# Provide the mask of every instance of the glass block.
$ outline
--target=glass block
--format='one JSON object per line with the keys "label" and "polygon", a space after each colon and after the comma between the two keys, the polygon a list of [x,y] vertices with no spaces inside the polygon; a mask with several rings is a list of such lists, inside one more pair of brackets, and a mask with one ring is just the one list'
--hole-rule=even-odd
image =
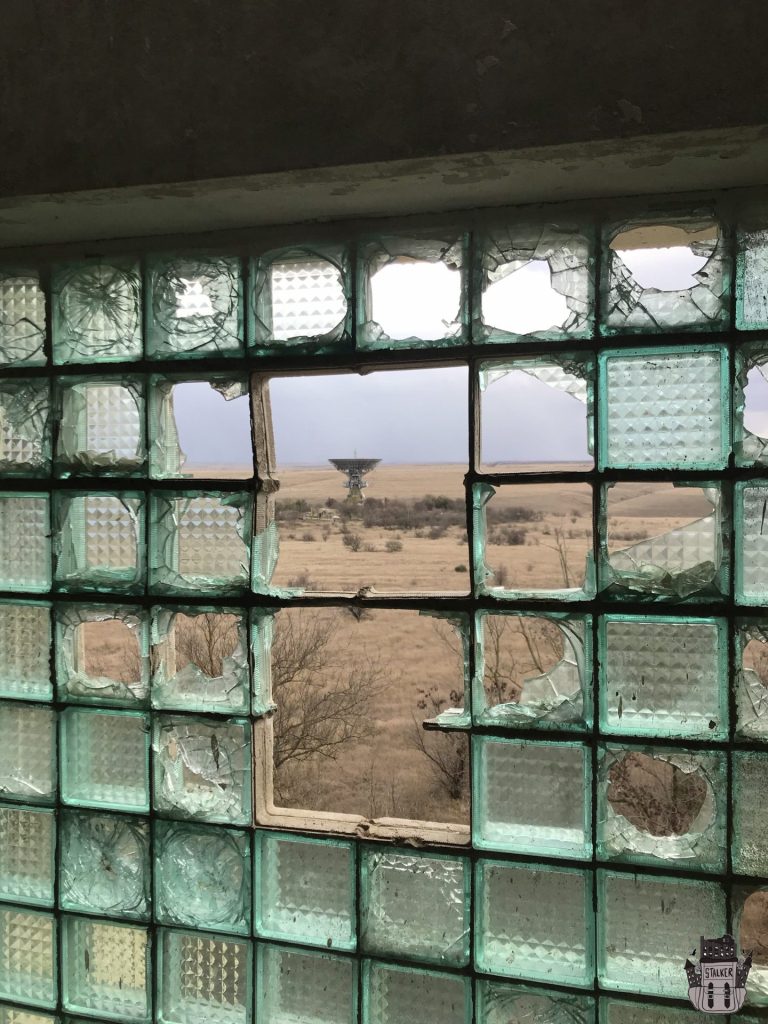
{"label": "glass block", "polygon": [[27,802],[48,804],[53,802],[56,790],[56,714],[52,709],[8,702],[0,702],[0,796],[5,799],[12,799]]}
{"label": "glass block", "polygon": [[53,360],[55,364],[120,362],[140,359],[142,354],[141,321],[141,283],[139,265],[130,260],[92,261],[64,265],[54,268],[52,290],[53,330]]}
{"label": "glass block", "polygon": [[29,380],[16,378],[0,382],[0,473],[6,476],[45,476],[50,472],[51,460],[51,416],[49,383],[44,380]]}
{"label": "glass block", "polygon": [[115,605],[72,605],[58,605],[55,612],[56,630],[57,687],[59,699],[70,703],[109,704],[140,706],[148,702],[150,669],[149,648],[149,616],[140,607]]}
{"label": "glass block", "polygon": [[13,1007],[0,1005],[0,1024],[58,1024],[58,1019],[51,1014],[34,1012]]}
{"label": "glass block", "polygon": [[735,571],[736,601],[749,605],[761,605],[768,602],[768,532],[764,527],[768,505],[768,483],[755,481],[738,481],[735,485],[734,505],[735,539]]}
{"label": "glass block", "polygon": [[646,468],[721,469],[725,467],[730,450],[730,419],[728,353],[724,346],[699,346],[695,349],[614,350],[601,352],[598,359],[600,388],[600,468]]}
{"label": "glass block", "polygon": [[362,853],[361,873],[362,925],[361,943],[364,952],[463,967],[469,959],[470,869],[466,858],[418,853],[396,854],[365,847]]}
{"label": "glass block", "polygon": [[357,1024],[357,980],[358,964],[355,959],[259,943],[257,947],[257,985],[256,1020],[263,1024],[295,1024],[300,1021],[304,1024]]}
{"label": "glass block", "polygon": [[239,356],[244,350],[243,299],[240,261],[236,258],[196,256],[173,256],[149,260],[147,308],[147,355],[157,358],[197,358],[202,355]]}
{"label": "glass block", "polygon": [[587,857],[591,854],[590,827],[590,763],[587,749],[583,744],[509,740],[485,736],[473,736],[473,844],[479,848],[567,857]]}
{"label": "glass block", "polygon": [[768,290],[765,283],[768,276],[768,229],[754,225],[741,227],[737,231],[736,287],[736,326],[740,330],[768,329]]}
{"label": "glass block", "polygon": [[751,752],[733,752],[733,836],[732,851],[734,872],[750,875],[768,875],[768,846],[765,839],[768,822],[768,808],[765,802],[765,795],[768,784],[768,754]]}
{"label": "glass block", "polygon": [[249,578],[251,522],[251,495],[244,492],[225,494],[197,492],[185,492],[181,495],[154,494],[151,499],[150,556],[150,582],[154,591],[160,593],[235,593],[247,589]]}
{"label": "glass block", "polygon": [[253,972],[251,943],[218,936],[162,929],[159,937],[158,960],[158,974],[159,988],[157,1018],[163,1024],[185,1024],[201,1021],[211,1024],[245,1024],[251,1020],[253,997]]}
{"label": "glass block", "polygon": [[733,889],[732,899],[735,920],[733,934],[736,939],[737,950],[744,956],[751,951],[752,961],[747,982],[747,1002],[755,1006],[768,1006],[768,959],[765,946],[766,922],[768,910],[768,891],[765,887],[737,886]]}
{"label": "glass block", "polygon": [[58,492],[55,496],[55,531],[54,535],[55,579],[61,590],[93,590],[132,593],[143,592],[145,569],[144,523],[144,499],[140,494],[129,492],[115,494],[72,492]]}
{"label": "glass block", "polygon": [[161,923],[249,935],[251,920],[251,869],[250,838],[247,832],[158,820],[155,824],[154,850],[155,864],[155,918]]}
{"label": "glass block", "polygon": [[244,611],[187,606],[171,608],[154,608],[152,620],[153,661],[152,702],[155,708],[229,714],[247,714],[250,709],[247,621]]}
{"label": "glass block", "polygon": [[157,715],[154,722],[154,789],[155,809],[176,817],[235,824],[251,824],[251,740],[249,722],[238,719],[200,719]]}
{"label": "glass block", "polygon": [[0,806],[0,899],[52,907],[54,899],[56,824],[53,811],[21,807]]}
{"label": "glass block", "polygon": [[490,860],[480,860],[476,867],[475,928],[475,961],[477,969],[483,972],[560,984],[591,986],[593,977],[592,885],[590,872],[571,869],[556,869],[535,865],[522,865]]}
{"label": "glass block", "polygon": [[151,1017],[150,989],[151,985],[150,944],[147,929],[138,926],[71,916],[65,916],[62,925],[63,957],[63,1004],[67,1010],[121,1022],[136,1022],[149,1021]]}
{"label": "glass block", "polygon": [[115,917],[123,917],[143,920],[149,917],[150,896],[149,825],[145,820],[119,816],[64,811],[61,816],[59,860],[60,884],[60,906],[64,909]]}
{"label": "glass block", "polygon": [[724,619],[609,615],[600,620],[601,708],[601,728],[606,733],[665,737],[726,739],[728,734],[727,684],[727,626]]}
{"label": "glass block", "polygon": [[598,976],[601,985],[608,989],[682,998],[685,988],[683,966],[685,954],[694,947],[700,936],[719,936],[725,932],[725,896],[719,884],[671,877],[622,874],[598,870]]}
{"label": "glass block", "polygon": [[768,403],[768,349],[764,342],[739,346],[735,353],[735,377],[733,423],[733,444],[736,465],[747,467],[768,465],[768,415],[765,408]]}
{"label": "glass block", "polygon": [[[604,998],[600,999],[600,1024],[705,1024],[713,1019],[710,1015],[698,1012],[691,1008],[683,1009],[676,1006],[664,1003],[655,1004],[646,1002],[636,1002],[623,999]],[[744,1017],[740,1014],[739,1023],[744,1022]],[[684,998],[679,992],[677,998]]]}
{"label": "glass block", "polygon": [[37,270],[28,269],[4,270],[0,274],[0,366],[35,365],[45,365],[47,361],[43,346],[46,332],[45,297]]}
{"label": "glass block", "polygon": [[60,419],[56,450],[56,469],[59,476],[83,475],[94,476],[138,476],[145,470],[146,448],[144,424],[144,385],[141,379],[134,377],[106,378],[60,378],[57,385],[57,412]]}
{"label": "glass block", "polygon": [[469,1024],[472,1020],[472,997],[471,980],[466,977],[431,971],[424,971],[366,960],[363,964],[363,1024],[425,1024]]}
{"label": "glass block", "polygon": [[50,605],[0,603],[0,697],[18,697],[31,700],[51,700],[52,688],[50,674],[51,620]]}
{"label": "glass block", "polygon": [[594,1024],[594,1003],[591,997],[576,993],[548,992],[544,990],[482,979],[476,981],[476,1019],[484,1024]]}
{"label": "glass block", "polygon": [[57,999],[56,934],[56,924],[53,915],[6,905],[0,906],[0,998],[18,1001],[36,1006],[55,1007]]}
{"label": "glass block", "polygon": [[46,592],[51,588],[51,561],[49,497],[45,495],[0,493],[0,589],[22,592]]}
{"label": "glass block", "polygon": [[133,712],[69,708],[62,713],[62,798],[65,803],[85,807],[101,807],[130,812],[147,812],[149,808],[149,780],[148,773],[149,731],[148,716]]}
{"label": "glass block", "polygon": [[768,738],[768,625],[761,620],[738,620],[736,632],[736,733],[739,737],[765,742]]}

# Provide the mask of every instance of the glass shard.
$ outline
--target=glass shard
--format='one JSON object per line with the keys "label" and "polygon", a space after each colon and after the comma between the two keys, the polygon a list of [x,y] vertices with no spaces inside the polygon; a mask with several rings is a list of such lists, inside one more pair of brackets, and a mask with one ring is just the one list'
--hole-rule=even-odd
{"label": "glass shard", "polygon": [[59,382],[57,394],[57,413],[60,419],[56,453],[57,475],[64,477],[75,475],[135,476],[145,471],[146,451],[144,424],[144,383],[136,378],[75,378]]}
{"label": "glass shard", "polygon": [[44,476],[49,473],[51,464],[51,415],[49,382],[42,380],[15,379],[0,382],[0,473],[6,476]]}
{"label": "glass shard", "polygon": [[34,808],[6,806],[0,808],[0,900],[45,906],[52,906],[54,901],[55,848],[56,824],[53,811]]}
{"label": "glass shard", "polygon": [[57,775],[56,732],[56,714],[52,709],[8,702],[0,702],[0,797],[25,802],[49,804],[54,802]]}
{"label": "glass shard", "polygon": [[163,1024],[186,1024],[203,1021],[207,1024],[247,1024],[251,1020],[253,997],[253,976],[251,943],[211,935],[163,929],[160,934],[158,956],[159,1004],[156,1017]]}
{"label": "glass shard", "polygon": [[59,364],[98,362],[116,362],[140,359],[142,354],[141,321],[141,280],[138,266],[129,260],[106,262],[94,261],[61,266],[54,269],[52,292],[53,324],[53,362]]}
{"label": "glass shard", "polygon": [[358,964],[356,960],[306,950],[286,948],[260,942],[257,947],[257,987],[256,1020],[262,1024],[293,1024],[300,1021],[304,1024],[357,1024],[357,980]]}
{"label": "glass shard", "polygon": [[146,561],[144,539],[144,497],[138,493],[103,494],[65,491],[55,494],[55,529],[54,536],[55,578],[61,590],[93,590],[132,593],[143,592]]}
{"label": "glass shard", "polygon": [[51,616],[50,607],[45,605],[0,603],[0,697],[18,697],[31,700],[50,700],[52,696],[52,685],[50,679]]}
{"label": "glass shard", "polygon": [[53,915],[5,905],[0,908],[0,998],[8,999],[38,1006],[53,1008],[57,1003],[56,923]]}
{"label": "glass shard", "polygon": [[422,1024],[470,1024],[472,1017],[472,992],[470,978],[438,972],[411,969],[368,960],[363,963],[363,1024],[412,1024],[415,1020]]}
{"label": "glass shard", "polygon": [[5,268],[0,274],[0,366],[35,365],[45,365],[47,359],[43,347],[46,327],[45,304],[45,295],[42,289],[38,272],[30,269],[9,270]]}
{"label": "glass shard", "polygon": [[41,593],[49,590],[51,583],[51,564],[49,499],[48,495],[22,494],[0,494],[0,588],[11,591]]}
{"label": "glass shard", "polygon": [[123,704],[127,706],[145,705],[149,696],[149,624],[147,614],[139,607],[108,605],[61,605],[56,608],[57,678],[59,697],[69,702]]}
{"label": "glass shard", "polygon": [[148,719],[146,715],[134,712],[68,708],[62,714],[62,801],[72,805],[142,813],[149,810],[148,746]]}
{"label": "glass shard", "polygon": [[150,984],[151,976],[149,937],[145,928],[119,923],[112,923],[72,916],[64,916],[62,930],[64,974],[62,987],[64,1007],[68,1010],[120,1022],[142,1022],[151,1020]]}

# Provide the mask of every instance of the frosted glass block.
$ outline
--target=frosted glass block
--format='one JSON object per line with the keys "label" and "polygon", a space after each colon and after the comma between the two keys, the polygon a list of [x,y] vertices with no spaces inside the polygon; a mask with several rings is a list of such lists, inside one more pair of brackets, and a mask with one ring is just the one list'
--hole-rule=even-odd
{"label": "frosted glass block", "polygon": [[736,327],[741,330],[768,329],[768,289],[765,284],[768,277],[768,230],[764,227],[751,227],[737,230],[736,299]]}
{"label": "frosted glass block", "polygon": [[52,302],[53,359],[56,364],[127,361],[142,358],[141,327],[141,284],[139,266],[130,260],[94,261],[63,265],[53,269]]}
{"label": "frosted glass block", "polygon": [[[682,1009],[672,1005],[635,1002],[622,999],[602,998],[600,1002],[600,1024],[705,1024],[712,1021],[712,1016],[692,1009]],[[743,1016],[738,1015],[740,1024],[746,1020]]]}
{"label": "frosted glass block", "polygon": [[51,414],[50,391],[48,381],[16,379],[0,382],[0,473],[6,476],[44,476],[49,473],[51,462]]}
{"label": "frosted glass block", "polygon": [[728,734],[727,693],[727,627],[724,619],[704,619],[610,615],[600,621],[601,707],[601,727],[604,732],[614,734],[724,739]]}
{"label": "frosted glass block", "polygon": [[590,996],[552,992],[480,979],[476,982],[476,1020],[485,1024],[594,1024],[594,1003]]}
{"label": "frosted glass block", "polygon": [[145,928],[121,923],[104,922],[87,918],[65,916],[62,925],[63,957],[63,1004],[67,1010],[125,1023],[148,1021],[151,1016],[150,992],[151,976],[149,936]]}
{"label": "frosted glass block", "polygon": [[154,881],[155,919],[164,924],[180,925],[246,935],[250,934],[251,908],[251,869],[250,838],[247,832],[158,820],[155,824],[154,850],[155,866]]}
{"label": "frosted glass block", "polygon": [[238,355],[243,353],[243,299],[240,261],[234,258],[192,256],[154,258],[149,262],[147,309],[148,328],[147,354],[157,358],[195,358],[205,355]]}
{"label": "frosted glass block", "polygon": [[18,1001],[36,1006],[51,1007],[56,1006],[57,986],[56,949],[56,924],[52,915],[4,905],[0,909],[0,998]]}
{"label": "frosted glass block", "polygon": [[149,810],[149,779],[148,774],[149,730],[148,717],[140,713],[70,708],[62,712],[62,798],[65,803],[87,807],[102,807],[131,812],[145,812]]}
{"label": "frosted glass block", "polygon": [[480,859],[476,867],[475,926],[475,960],[477,969],[483,972],[560,984],[591,986],[593,977],[592,884],[590,872],[571,869],[557,869]]}
{"label": "frosted glass block", "polygon": [[473,799],[474,809],[473,842],[477,848],[570,857],[585,857],[591,854],[589,781],[590,765],[586,747],[579,744],[518,741],[476,735],[473,739]]}
{"label": "frosted glass block", "polygon": [[263,1024],[357,1024],[357,980],[358,964],[355,959],[259,943],[257,949],[257,987],[256,1020]]}
{"label": "frosted glass block", "polygon": [[0,589],[23,592],[46,592],[51,586],[51,561],[49,497],[45,495],[21,494],[0,494]]}
{"label": "frosted glass block", "polygon": [[725,896],[718,883],[693,881],[680,878],[626,874],[598,871],[598,977],[604,988],[681,998],[686,988],[683,973],[684,958],[702,935],[710,937],[719,936],[725,932]]}
{"label": "frosted glass block", "polygon": [[53,802],[56,790],[56,714],[52,709],[0,701],[0,797],[28,802],[48,804]]}
{"label": "frosted glass block", "polygon": [[115,917],[146,919],[149,915],[150,899],[149,828],[147,821],[127,817],[66,811],[61,814],[59,861],[60,883],[60,906],[64,909]]}
{"label": "frosted glass block", "polygon": [[253,975],[251,942],[222,937],[161,929],[158,953],[158,981],[159,985],[157,1019],[164,1024],[196,1024],[203,1021],[207,1024],[247,1024],[251,1020],[253,999]]}
{"label": "frosted glass block", "polygon": [[139,378],[89,378],[59,379],[57,391],[57,408],[60,419],[56,451],[56,474],[65,477],[72,475],[140,475],[146,464],[146,449],[144,423],[144,384]]}
{"label": "frosted glass block", "polygon": [[361,942],[364,952],[463,967],[469,960],[470,864],[465,858],[416,853],[398,855],[364,847],[361,867],[362,929]]}
{"label": "frosted glass block", "polygon": [[235,824],[249,824],[251,820],[251,743],[249,723],[238,719],[201,719],[156,715],[154,722],[154,789],[155,809],[176,817]]}
{"label": "frosted glass block", "polygon": [[46,1013],[38,1013],[7,1006],[0,1005],[0,1024],[57,1024],[58,1018]]}
{"label": "frosted glass block", "polygon": [[735,570],[736,600],[748,605],[761,605],[768,602],[768,532],[765,528],[766,512],[768,508],[768,484],[758,481],[740,481],[735,484],[734,504],[735,536]]}
{"label": "frosted glass block", "polygon": [[144,520],[144,499],[140,494],[124,492],[117,494],[58,492],[55,497],[56,531],[54,535],[55,578],[61,590],[93,590],[132,593],[143,592],[145,569]]}
{"label": "frosted glass block", "polygon": [[68,605],[58,605],[55,612],[57,685],[59,699],[70,703],[115,704],[134,707],[148,703],[150,678],[149,637],[149,614],[139,607],[118,605]]}
{"label": "frosted glass block", "polygon": [[52,907],[54,898],[54,876],[55,868],[54,853],[56,841],[56,824],[53,811],[21,807],[0,806],[0,899]]}
{"label": "frosted glass block", "polygon": [[51,700],[52,686],[50,673],[51,619],[50,606],[44,605],[0,603],[0,697],[18,697],[31,700]]}
{"label": "frosted glass block", "polygon": [[45,365],[47,359],[43,348],[46,328],[45,295],[41,286],[38,271],[29,269],[5,270],[0,273],[0,366],[33,365]]}
{"label": "frosted glass block", "polygon": [[356,944],[355,925],[355,856],[353,844],[343,841],[310,839],[264,832],[258,835],[259,848],[255,858],[255,929],[258,936],[285,939],[329,948],[354,949]]}
{"label": "frosted glass block", "polygon": [[750,875],[768,875],[768,844],[765,839],[768,826],[768,807],[765,800],[765,795],[768,788],[768,753],[733,752],[733,840],[732,851],[734,872]]}
{"label": "frosted glass block", "polygon": [[464,1024],[470,1024],[472,1017],[472,1003],[471,980],[467,977],[401,967],[366,960],[363,965],[363,1024]]}

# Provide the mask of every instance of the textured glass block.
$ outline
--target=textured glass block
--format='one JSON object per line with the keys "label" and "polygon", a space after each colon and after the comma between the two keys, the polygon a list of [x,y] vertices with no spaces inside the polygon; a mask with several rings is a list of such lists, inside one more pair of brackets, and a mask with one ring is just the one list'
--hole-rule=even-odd
{"label": "textured glass block", "polygon": [[464,858],[417,853],[399,854],[364,847],[361,868],[362,929],[361,942],[364,952],[463,967],[469,961],[470,863]]}
{"label": "textured glass block", "polygon": [[196,1024],[203,1021],[207,1024],[247,1024],[251,1020],[253,999],[253,972],[251,943],[218,936],[162,929],[159,940],[158,959],[158,976],[159,988],[157,1018],[163,1024]]}
{"label": "textured glass block", "polygon": [[58,364],[99,362],[117,362],[140,359],[142,354],[141,325],[141,279],[138,265],[129,260],[117,260],[108,262],[94,261],[65,265],[54,268],[52,289],[53,329],[53,361]]}
{"label": "textured glass block", "polygon": [[55,1007],[57,999],[56,938],[56,924],[52,915],[4,905],[0,909],[0,997],[37,1006]]}
{"label": "textured glass block", "polygon": [[100,493],[58,492],[55,496],[55,515],[56,531],[54,535],[55,579],[62,590],[93,590],[132,593],[142,592],[145,572],[144,517],[144,498],[136,493],[104,494]]}
{"label": "textured glass block", "polygon": [[[602,998],[600,1002],[600,1024],[706,1024],[713,1019],[711,1015],[698,1012],[691,1008],[683,1009],[664,1003],[656,1004],[645,1002],[636,1002],[623,999]],[[739,1024],[746,1021],[741,1013],[738,1018]],[[678,998],[683,998],[682,994],[678,994]]]}
{"label": "textured glass block", "polygon": [[589,785],[590,764],[586,747],[580,744],[518,741],[476,735],[473,739],[473,844],[479,848],[569,857],[585,857],[591,854]]}
{"label": "textured glass block", "polygon": [[756,481],[738,481],[735,485],[734,519],[735,523],[735,570],[736,600],[748,605],[761,605],[768,602],[768,531],[766,524],[768,505],[768,483]]}
{"label": "textured glass block", "polygon": [[156,715],[154,723],[154,789],[155,809],[176,817],[192,818],[196,820],[237,824],[249,824],[251,820],[251,743],[249,723],[238,719],[201,719]]}
{"label": "textured glass block", "polygon": [[147,354],[157,358],[195,358],[205,355],[237,355],[243,353],[243,299],[240,261],[235,258],[192,256],[177,256],[150,260],[147,308],[148,333],[147,338]]}
{"label": "textured glass block", "polygon": [[19,697],[32,700],[50,700],[52,693],[50,672],[51,616],[50,607],[45,605],[0,603],[0,697]]}
{"label": "textured glass block", "polygon": [[610,615],[600,621],[601,707],[601,728],[605,733],[637,735],[724,739],[728,734],[727,696],[727,629],[726,620]]}
{"label": "textured glass block", "polygon": [[765,839],[768,828],[768,807],[765,796],[768,786],[768,754],[751,752],[733,752],[733,839],[732,850],[734,871],[750,875],[768,875],[768,844]]}
{"label": "textured glass block", "polygon": [[52,907],[54,898],[54,886],[56,830],[56,824],[53,811],[30,808],[5,806],[0,808],[0,899]]}
{"label": "textured glass block", "polygon": [[60,379],[57,388],[57,410],[60,418],[56,452],[56,467],[58,475],[65,477],[72,475],[140,475],[145,466],[146,454],[144,423],[144,384],[139,378],[88,378]]}
{"label": "textured glass block", "polygon": [[23,592],[47,592],[51,584],[51,561],[49,497],[45,495],[21,494],[0,494],[0,589]]}
{"label": "textured glass block", "polygon": [[45,297],[37,271],[28,269],[9,270],[5,269],[0,272],[0,366],[33,365],[43,365],[48,361],[43,348],[46,328]]}
{"label": "textured glass block", "polygon": [[593,976],[592,887],[590,872],[571,869],[557,869],[480,859],[476,867],[475,911],[475,963],[479,971],[512,977],[584,986],[591,985]]}
{"label": "textured glass block", "polygon": [[353,843],[342,841],[312,839],[263,832],[258,834],[259,849],[255,859],[255,931],[261,937],[286,939],[329,948],[354,949],[356,944],[355,928],[355,856]]}
{"label": "textured glass block", "polygon": [[115,917],[146,919],[149,915],[150,899],[149,827],[146,821],[127,817],[66,811],[61,814],[59,848],[60,906],[64,909]]}
{"label": "textured glass block", "polygon": [[465,1024],[472,1022],[472,997],[471,980],[467,977],[400,967],[368,960],[363,963],[363,1024]]}
{"label": "textured glass block", "polygon": [[606,351],[598,357],[600,390],[600,468],[645,468],[724,469],[730,449],[730,423],[728,353],[724,346],[701,346],[693,350],[666,349]]}
{"label": "textured glass block", "polygon": [[251,871],[250,838],[247,832],[158,820],[154,824],[155,890],[155,919],[164,924],[180,925],[246,935],[250,934],[251,908]]}
{"label": "textured glass block", "polygon": [[575,993],[567,994],[560,992],[549,993],[544,990],[480,979],[476,983],[476,1020],[486,1024],[594,1024],[594,1004],[591,997]]}
{"label": "textured glass block", "polygon": [[39,1013],[7,1006],[0,1005],[0,1024],[58,1024],[58,1018],[46,1013]]}
{"label": "textured glass block", "polygon": [[257,983],[256,1020],[263,1024],[357,1024],[357,980],[358,964],[355,959],[259,943],[257,947]]}
{"label": "textured glass block", "polygon": [[766,413],[766,396],[768,392],[768,347],[761,341],[754,344],[742,344],[735,350],[735,381],[733,405],[733,446],[735,454],[735,465],[741,467],[764,466],[768,465],[768,417]]}
{"label": "textured glass block", "polygon": [[151,1016],[150,990],[151,974],[149,937],[146,929],[138,926],[66,916],[62,924],[63,958],[63,1004],[67,1010],[123,1023],[148,1021]]}
{"label": "textured glass block", "polygon": [[601,985],[609,989],[683,998],[686,987],[683,966],[685,956],[696,944],[700,936],[721,936],[725,931],[725,896],[718,883],[657,876],[646,876],[598,871],[598,975]]}
{"label": "textured glass block", "polygon": [[738,620],[736,634],[736,734],[740,737],[766,742],[768,738],[768,628],[762,620]]}
{"label": "textured glass block", "polygon": [[0,382],[0,473],[6,476],[44,476],[49,473],[51,462],[51,422],[50,389],[47,381],[16,378]]}
{"label": "textured glass block", "polygon": [[65,803],[87,807],[102,807],[131,812],[145,812],[149,810],[149,778],[148,774],[149,728],[147,716],[132,712],[69,708],[62,713],[62,798]]}
{"label": "textured glass block", "polygon": [[53,802],[56,790],[56,714],[52,709],[0,701],[0,797],[28,802],[48,804]]}
{"label": "textured glass block", "polygon": [[768,329],[768,288],[766,284],[768,277],[768,229],[750,226],[737,231],[736,292],[736,327],[741,330]]}
{"label": "textured glass block", "polygon": [[131,606],[113,605],[72,605],[58,605],[55,611],[57,683],[59,699],[72,703],[109,704],[140,706],[147,703],[149,695],[150,661],[149,654],[149,616],[143,609]]}

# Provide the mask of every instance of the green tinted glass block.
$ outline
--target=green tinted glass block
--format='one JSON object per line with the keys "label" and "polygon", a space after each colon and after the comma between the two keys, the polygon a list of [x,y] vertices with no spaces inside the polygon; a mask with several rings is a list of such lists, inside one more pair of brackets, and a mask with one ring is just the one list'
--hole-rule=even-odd
{"label": "green tinted glass block", "polygon": [[559,869],[486,860],[480,860],[476,868],[475,929],[475,962],[479,971],[519,978],[585,986],[591,985],[593,976],[592,885],[590,872],[571,869]]}
{"label": "green tinted glass block", "polygon": [[658,876],[646,876],[598,871],[598,976],[601,984],[608,989],[683,998],[686,987],[683,969],[684,957],[696,943],[699,936],[721,936],[725,930],[725,899],[723,891],[717,883]]}
{"label": "green tinted glass block", "polygon": [[732,845],[733,867],[736,872],[751,875],[768,875],[768,845],[766,841],[766,829],[768,825],[768,807],[765,796],[768,785],[768,753],[733,752],[733,841]]}
{"label": "green tinted glass block", "polygon": [[362,853],[361,873],[362,927],[361,943],[364,952],[456,966],[464,966],[469,960],[470,869],[468,860],[462,857],[440,856],[422,853],[396,854],[365,847]]}
{"label": "green tinted glass block", "polygon": [[49,497],[45,495],[23,494],[0,494],[0,589],[22,592],[46,592],[51,588],[51,562]]}
{"label": "green tinted glass block", "polygon": [[768,278],[768,230],[759,226],[741,227],[737,232],[736,286],[736,327],[741,330],[752,330],[768,328],[768,290],[765,283]]}
{"label": "green tinted glass block", "polygon": [[259,717],[276,706],[272,700],[271,655],[274,632],[274,613],[255,608],[250,612],[251,650],[251,660],[253,681],[252,688],[252,714]]}
{"label": "green tinted glass block", "polygon": [[735,453],[735,465],[744,467],[768,465],[768,440],[764,407],[765,403],[764,394],[768,378],[768,349],[763,341],[753,344],[744,344],[735,350],[735,376],[733,426],[733,445]]}
{"label": "green tinted glass block", "polygon": [[600,620],[600,646],[601,682],[600,690],[601,728],[606,733],[662,737],[681,737],[722,739],[727,737],[727,629],[725,619],[608,615]]}
{"label": "green tinted glass block", "polygon": [[258,852],[255,857],[255,930],[257,935],[269,938],[286,939],[329,948],[354,949],[356,944],[355,909],[355,852],[353,844],[343,841],[312,839],[264,832],[258,835]]}
{"label": "green tinted glass block", "polygon": [[726,347],[700,346],[695,349],[620,350],[603,352],[598,357],[600,396],[600,468],[658,468],[709,469],[724,468],[730,449],[730,422],[728,356]]}
{"label": "green tinted glass block", "polygon": [[756,1006],[765,1007],[768,1003],[768,959],[765,954],[764,940],[768,907],[768,887],[734,886],[732,893],[732,905],[734,912],[733,936],[736,940],[737,949],[743,956],[752,951],[752,962],[747,981],[747,1003]]}
{"label": "green tinted glass block", "polygon": [[21,807],[0,806],[0,899],[52,907],[54,898],[54,886],[56,831],[56,822],[52,811]]}
{"label": "green tinted glass block", "polygon": [[243,299],[240,261],[235,258],[192,256],[154,258],[149,262],[147,305],[147,354],[157,358],[197,358],[204,355],[238,355],[243,353]]}
{"label": "green tinted glass block", "polygon": [[0,382],[0,473],[6,476],[45,476],[50,472],[51,460],[51,415],[49,387],[48,381],[16,379]]}
{"label": "green tinted glass block", "polygon": [[219,936],[162,929],[159,939],[158,958],[158,997],[157,1020],[165,1024],[195,1024],[204,1020],[208,1024],[247,1024],[251,1020],[253,999],[252,943]]}
{"label": "green tinted glass block", "polygon": [[764,528],[768,503],[768,483],[756,481],[739,481],[735,484],[734,503],[735,538],[735,570],[736,600],[749,605],[761,605],[768,602],[768,532]]}
{"label": "green tinted glass block", "polygon": [[120,362],[140,359],[142,354],[141,325],[141,283],[138,265],[129,260],[116,260],[108,262],[92,261],[64,265],[54,268],[52,290],[53,360],[55,364]]}
{"label": "green tinted glass block", "polygon": [[0,701],[0,797],[34,803],[53,804],[56,790],[56,714],[52,709]]}
{"label": "green tinted glass block", "polygon": [[0,909],[0,998],[17,1001],[36,1006],[55,1007],[57,999],[56,938],[56,924],[53,915],[4,905]]}
{"label": "green tinted glass block", "polygon": [[738,736],[763,742],[768,741],[768,625],[761,620],[738,620],[736,633],[736,732]]}
{"label": "green tinted glass block", "polygon": [[[600,1002],[600,1011],[599,1020],[600,1024],[705,1024],[712,1021],[712,1015],[697,1012],[692,1009],[682,1009],[672,1005],[635,1002],[622,999],[602,998]],[[746,1019],[740,1014],[738,1018],[740,1024]]]}
{"label": "green tinted glass block", "polygon": [[131,812],[145,812],[149,810],[149,776],[148,772],[149,732],[148,717],[140,713],[70,708],[62,713],[62,798],[65,803],[85,807],[102,807]]}
{"label": "green tinted glass block", "polygon": [[349,1024],[357,1024],[357,980],[358,964],[355,959],[259,943],[257,949],[257,985],[256,1020],[263,1024]]}
{"label": "green tinted glass block", "polygon": [[417,1021],[421,1024],[470,1024],[472,1017],[472,992],[470,978],[437,972],[412,969],[366,960],[363,964],[363,1024],[412,1024]]}
{"label": "green tinted glass block", "polygon": [[235,824],[249,824],[251,820],[251,740],[249,722],[238,719],[211,719],[187,718],[159,715],[154,720],[154,789],[155,809],[176,817]]}
{"label": "green tinted glass block", "polygon": [[570,857],[589,857],[591,850],[589,835],[590,812],[589,783],[590,764],[586,747],[580,744],[518,741],[476,735],[473,739],[473,799],[474,809],[473,844],[479,848]]}
{"label": "green tinted glass block", "polygon": [[0,697],[19,697],[31,700],[49,700],[53,694],[50,673],[51,611],[48,605],[0,603]]}
{"label": "green tinted glass block", "polygon": [[62,924],[63,960],[62,1000],[66,1010],[124,1023],[149,1021],[151,1015],[150,991],[151,983],[150,944],[147,929],[137,926],[65,915]]}
{"label": "green tinted glass block", "polygon": [[250,934],[251,908],[251,869],[250,838],[247,833],[234,830],[157,820],[155,824],[154,851],[155,864],[154,881],[155,919],[164,924],[180,925],[246,935]]}
{"label": "green tinted glass block", "polygon": [[0,1005],[0,1024],[57,1024],[58,1018],[46,1013],[39,1013],[7,1006]]}
{"label": "green tinted glass block", "polygon": [[147,821],[119,816],[64,811],[61,816],[59,852],[60,892],[60,906],[64,909],[115,917],[145,919],[149,916],[150,898],[149,827]]}
{"label": "green tinted glass block", "polygon": [[594,1005],[591,997],[579,994],[565,994],[561,992],[548,993],[539,989],[479,979],[476,983],[476,1019],[484,1024],[594,1024]]}
{"label": "green tinted glass block", "polygon": [[115,494],[72,492],[58,492],[55,496],[55,531],[54,535],[55,579],[61,590],[92,590],[131,593],[143,592],[145,569],[144,520],[144,499],[140,494],[129,492]]}
{"label": "green tinted glass block", "polygon": [[47,359],[43,348],[46,328],[45,295],[42,289],[38,272],[30,269],[5,270],[0,271],[0,366],[35,365],[45,365]]}
{"label": "green tinted glass block", "polygon": [[57,683],[59,699],[70,703],[111,704],[139,706],[147,703],[149,694],[150,659],[149,654],[149,616],[139,607],[115,605],[73,605],[58,605],[55,612]]}
{"label": "green tinted glass block", "polygon": [[58,476],[84,475],[115,476],[141,475],[146,463],[146,451],[144,421],[144,385],[141,379],[133,377],[116,378],[112,377],[86,378],[60,378],[57,387],[57,411],[59,426],[56,450],[56,468]]}

